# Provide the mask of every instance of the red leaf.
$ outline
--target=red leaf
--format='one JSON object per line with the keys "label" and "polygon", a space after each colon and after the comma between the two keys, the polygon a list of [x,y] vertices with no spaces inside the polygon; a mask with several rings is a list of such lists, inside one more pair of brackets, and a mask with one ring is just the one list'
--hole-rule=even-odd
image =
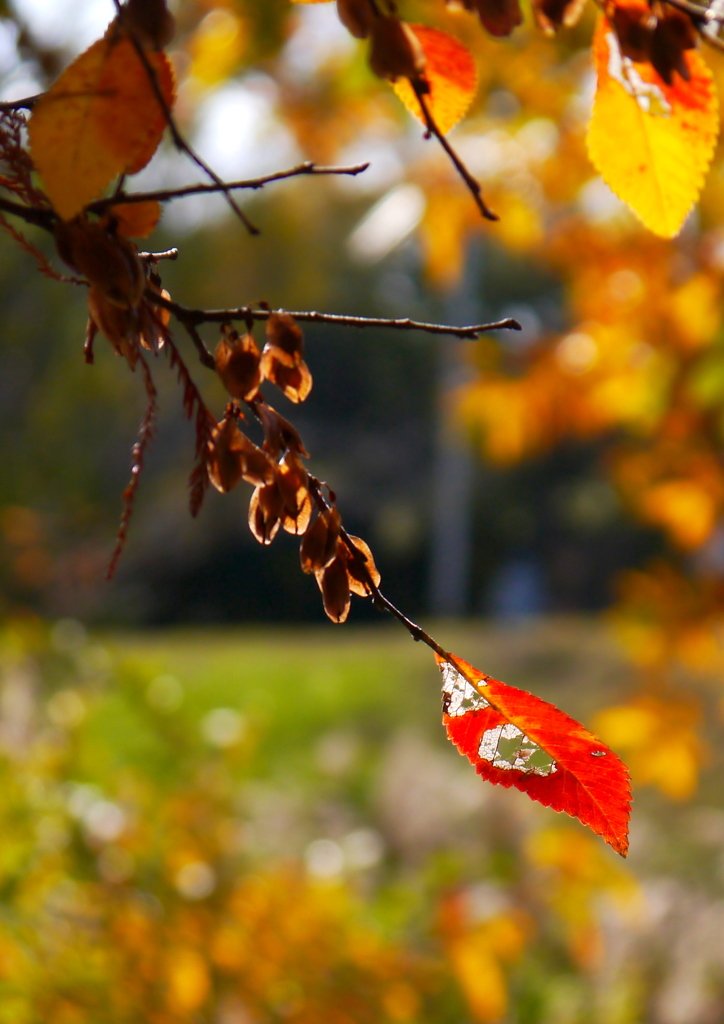
{"label": "red leaf", "polygon": [[513,786],[544,805],[577,818],[600,836],[624,857],[627,853],[631,792],[628,771],[621,759],[583,726],[552,705],[528,693],[491,678],[455,656],[444,659],[436,655],[443,678],[443,722],[450,740],[484,779],[507,788]]}

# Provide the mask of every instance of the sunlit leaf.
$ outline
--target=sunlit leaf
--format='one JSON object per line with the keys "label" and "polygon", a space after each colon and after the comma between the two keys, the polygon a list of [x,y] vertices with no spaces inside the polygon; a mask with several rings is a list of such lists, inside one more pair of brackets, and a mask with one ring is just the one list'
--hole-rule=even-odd
{"label": "sunlit leaf", "polygon": [[115,221],[117,234],[127,238],[145,238],[154,230],[161,217],[162,209],[159,203],[155,200],[129,204],[118,204],[109,208],[107,215]]}
{"label": "sunlit leaf", "polygon": [[[95,43],[70,66],[36,104],[29,125],[31,153],[47,193],[61,217],[71,219],[89,202],[98,197],[110,182],[121,173],[136,173],[146,165],[155,151],[166,126],[166,118],[157,99],[148,74],[129,38],[122,36],[108,36]],[[174,97],[174,78],[171,66],[164,52],[148,51],[146,57],[157,78],[157,84],[170,108]]]}
{"label": "sunlit leaf", "polygon": [[[473,57],[463,44],[445,32],[422,25],[414,24],[410,26],[421,45],[426,59],[425,78],[429,84],[428,105],[433,118],[441,132],[446,133],[464,116],[474,97],[477,86],[477,71]],[[425,124],[419,102],[409,81],[402,78],[393,83],[393,88],[406,107]]]}
{"label": "sunlit leaf", "polygon": [[578,818],[625,857],[628,847],[628,823],[630,812],[630,786],[628,772],[622,761],[583,726],[550,704],[526,692],[509,686],[486,675],[455,656],[447,660],[436,656],[443,678],[443,720],[449,739],[469,760],[484,779],[508,788],[513,786],[544,805]]}
{"label": "sunlit leaf", "polygon": [[588,149],[592,161],[612,190],[626,203],[651,231],[663,237],[673,237],[679,232],[690,209],[697,199],[713,155],[718,133],[718,103],[711,73],[699,53],[691,49],[681,54],[690,75],[688,82],[676,73],[669,86],[649,63],[636,63],[622,55],[615,35],[608,21],[601,17],[594,39],[594,58],[598,79],[596,97],[588,135]]}

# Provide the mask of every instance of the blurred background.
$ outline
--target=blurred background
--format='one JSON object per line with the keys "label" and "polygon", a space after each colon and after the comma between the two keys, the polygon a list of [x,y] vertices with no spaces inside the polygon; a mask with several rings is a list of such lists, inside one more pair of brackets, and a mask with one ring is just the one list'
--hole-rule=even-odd
{"label": "blurred background", "polygon": [[[0,236],[0,613],[0,768],[5,783],[0,801],[0,1018],[13,1024],[148,1021],[153,1024],[307,1022],[706,1024],[724,1015],[724,807],[720,779],[724,474],[720,466],[724,364],[719,308],[724,251],[724,173],[716,162],[700,205],[673,244],[651,238],[593,172],[583,145],[594,85],[588,50],[594,15],[552,40],[527,25],[506,42],[490,40],[470,13],[410,0],[404,13],[454,32],[476,55],[481,86],[469,117],[450,137],[478,177],[501,222],[480,223],[468,194],[389,88],[374,79],[330,3],[181,0],[172,55],[179,78],[178,118],[184,132],[224,178],[247,178],[313,159],[321,163],[372,162],[358,178],[302,178],[241,195],[262,236],[250,239],[217,197],[170,202],[148,248],[181,250],[161,271],[172,297],[188,306],[223,307],[247,303],[465,324],[516,316],[524,329],[466,342],[408,333],[307,326],[304,340],[315,387],[302,408],[269,396],[301,431],[315,473],[334,487],[347,528],[370,542],[388,597],[453,650],[489,673],[544,697],[593,728],[629,762],[637,792],[627,864],[575,823],[483,783],[447,744],[439,723],[438,673],[427,652],[360,600],[343,630],[325,621],[315,582],[299,571],[297,543],[286,534],[262,549],[246,527],[248,493],[209,494],[197,520],[187,514],[193,440],[174,375],[159,359],[160,418],[116,579],[105,580],[145,397],[140,382],[100,339],[94,366],[83,363],[86,303],[78,290],[43,277],[9,234]],[[0,6],[0,72],[5,100],[37,93],[104,30],[114,11],[109,0],[74,6],[65,0],[18,0]],[[196,169],[167,147],[137,179],[139,190],[198,181]],[[211,409],[222,415],[225,392],[178,338]],[[28,230],[32,242],[52,257],[52,246]]]}

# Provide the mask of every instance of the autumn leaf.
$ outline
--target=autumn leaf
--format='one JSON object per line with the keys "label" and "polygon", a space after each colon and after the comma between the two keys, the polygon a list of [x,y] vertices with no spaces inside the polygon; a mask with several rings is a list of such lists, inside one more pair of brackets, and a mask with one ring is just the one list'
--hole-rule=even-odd
{"label": "autumn leaf", "polygon": [[667,238],[676,236],[698,196],[714,152],[718,131],[718,103],[711,72],[696,50],[687,50],[681,55],[690,76],[687,82],[677,73],[669,86],[649,63],[637,63],[622,55],[612,26],[602,17],[595,33],[593,49],[598,85],[587,141],[590,158],[609,186],[655,234]]}
{"label": "autumn leaf", "polygon": [[[145,68],[128,37],[108,34],[78,57],[36,104],[29,125],[31,155],[49,197],[62,218],[68,220],[78,214],[86,204],[98,197],[112,180],[121,173],[133,174],[142,169],[153,156],[166,126],[166,120]],[[146,57],[157,78],[157,83],[168,106],[173,105],[175,76],[164,52],[146,51]]]}
{"label": "autumn leaf", "polygon": [[[473,57],[463,44],[445,32],[423,25],[413,24],[409,26],[421,44],[426,60],[424,76],[429,86],[427,105],[436,124],[442,133],[447,133],[464,116],[474,97],[477,86],[477,71]],[[409,81],[402,78],[393,83],[394,91],[409,110],[425,124],[425,119],[414,91]]]}
{"label": "autumn leaf", "polygon": [[528,693],[491,678],[455,656],[444,659],[436,655],[443,679],[443,722],[450,740],[484,779],[507,788],[513,786],[544,805],[577,818],[599,835],[624,857],[627,852],[631,793],[628,771],[616,754],[600,742],[594,734],[552,705]]}
{"label": "autumn leaf", "polygon": [[135,203],[125,203],[113,205],[108,209],[107,217],[115,222],[116,230],[118,234],[126,238],[144,238],[151,234],[157,225],[161,217],[162,209],[159,203],[154,200]]}

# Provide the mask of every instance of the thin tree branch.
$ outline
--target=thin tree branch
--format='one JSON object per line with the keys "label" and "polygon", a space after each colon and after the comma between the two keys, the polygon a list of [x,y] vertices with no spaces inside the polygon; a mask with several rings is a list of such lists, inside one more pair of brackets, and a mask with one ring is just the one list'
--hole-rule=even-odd
{"label": "thin tree branch", "polygon": [[44,94],[40,93],[29,97],[13,101],[4,101],[0,102],[0,112],[7,113],[23,109],[32,110],[36,103]]}
{"label": "thin tree branch", "polygon": [[[355,545],[352,538],[342,526],[339,534],[344,542],[356,567],[362,574],[366,585],[370,591],[370,596],[375,606],[389,614],[400,622],[416,642],[422,642],[446,661],[453,660],[454,656],[443,648],[433,637],[396,607],[382,592],[372,578],[367,567],[365,557]],[[329,510],[331,507],[324,496],[322,483],[309,473],[309,490],[319,510]]]}
{"label": "thin tree branch", "polygon": [[224,192],[228,190],[243,189],[259,190],[271,182],[301,176],[358,175],[369,167],[369,163],[346,166],[320,166],[308,161],[289,169],[254,178],[216,184],[199,184],[172,189],[118,195],[99,200],[89,205],[88,210],[99,214],[111,206],[152,201],[164,202],[191,195]]}
{"label": "thin tree branch", "polygon": [[455,168],[470,192],[483,217],[492,221],[498,221],[498,217],[487,205],[482,196],[482,189],[480,184],[467,168],[438,127],[431,113],[421,82],[409,79],[421,108],[425,121],[427,133],[435,137],[451,160]]}
{"label": "thin tree branch", "polygon": [[179,248],[173,247],[169,249],[161,252],[147,252],[143,251],[138,253],[138,258],[150,262],[157,262],[161,260],[167,260],[174,261],[178,258],[179,252]]}
{"label": "thin tree branch", "polygon": [[[173,142],[177,149],[186,153],[189,157],[219,188],[233,211],[252,235],[260,234],[259,229],[254,226],[245,215],[236,202],[223,181],[216,173],[192,148],[182,136],[176,124],[171,110],[159,85],[156,74],[141,43],[133,32],[129,32],[129,37],[136,52],[146,72],[155,97],[158,102],[170,131]],[[113,0],[118,16],[122,16],[122,6],[120,0]]]}
{"label": "thin tree branch", "polygon": [[255,309],[249,306],[219,310],[203,310],[186,308],[150,290],[145,293],[149,301],[168,310],[188,329],[189,324],[195,326],[205,323],[230,323],[236,321],[267,321],[273,314],[290,316],[300,322],[321,323],[360,328],[385,328],[416,331],[439,335],[448,335],[464,338],[474,338],[484,332],[507,329],[522,330],[521,325],[514,318],[507,318],[491,323],[463,326],[447,325],[415,321],[408,318],[377,318],[306,311]]}
{"label": "thin tree branch", "polygon": [[28,206],[0,197],[0,211],[19,217],[27,223],[36,225],[48,231],[53,231],[54,226],[58,219],[54,211],[37,207]]}
{"label": "thin tree branch", "polygon": [[690,15],[700,21],[710,24],[720,20],[708,7],[693,3],[688,0],[663,0],[663,2]]}

